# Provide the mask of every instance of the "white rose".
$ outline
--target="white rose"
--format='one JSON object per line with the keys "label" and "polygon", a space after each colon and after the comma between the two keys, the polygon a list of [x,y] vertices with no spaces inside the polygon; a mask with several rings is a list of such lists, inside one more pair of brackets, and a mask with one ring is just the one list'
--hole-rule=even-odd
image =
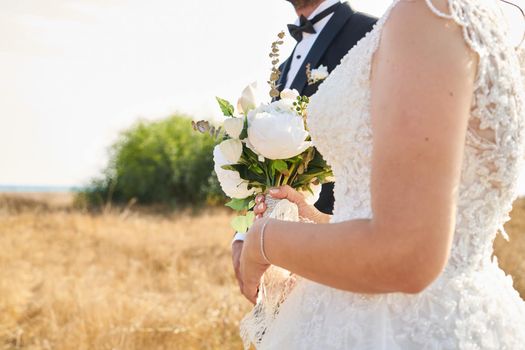
{"label": "white rose", "polygon": [[304,191],[300,191],[300,192],[305,198],[306,203],[310,205],[313,205],[318,201],[322,187],[321,183],[317,185],[311,184],[310,187],[313,192],[313,194],[308,191],[309,190]]}
{"label": "white rose", "polygon": [[242,142],[238,139],[229,139],[219,143],[219,147],[222,153],[226,159],[230,164],[236,164],[241,157],[243,149],[242,146]]}
{"label": "white rose", "polygon": [[280,94],[280,98],[282,99],[286,99],[297,100],[297,96],[298,98],[300,96],[298,91],[294,89],[284,89]]}
{"label": "white rose", "polygon": [[309,134],[305,129],[303,119],[295,113],[287,112],[276,112],[271,113],[265,112],[255,113],[255,111],[251,111],[248,116],[248,139],[251,147],[255,149],[256,153],[270,159],[287,159],[296,156],[305,151],[308,147],[312,146],[311,142],[305,141]]}
{"label": "white rose", "polygon": [[238,101],[237,106],[239,113],[247,113],[251,110],[256,108],[257,104],[256,95],[256,91],[257,83],[255,82],[246,87],[243,91],[241,96]]}
{"label": "white rose", "polygon": [[229,117],[224,121],[223,126],[227,134],[231,137],[235,139],[238,139],[243,129],[244,125],[244,118],[240,117]]}
{"label": "white rose", "polygon": [[321,65],[316,69],[312,70],[311,74],[312,78],[314,81],[318,81],[323,80],[327,78],[329,74],[328,72],[328,68],[325,66]]}
{"label": "white rose", "polygon": [[255,193],[255,189],[248,190],[248,183],[240,177],[240,174],[236,171],[223,169],[222,166],[229,164],[227,159],[222,153],[219,146],[216,146],[213,151],[214,163],[214,169],[216,173],[221,187],[224,192],[228,197],[242,199],[247,197]]}

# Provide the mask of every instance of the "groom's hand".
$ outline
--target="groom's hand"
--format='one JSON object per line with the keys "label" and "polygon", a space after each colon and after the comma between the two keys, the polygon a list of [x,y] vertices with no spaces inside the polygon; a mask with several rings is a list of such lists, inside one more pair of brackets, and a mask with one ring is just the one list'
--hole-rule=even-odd
{"label": "groom's hand", "polygon": [[243,289],[243,285],[240,273],[240,258],[242,251],[244,242],[239,240],[232,243],[232,261],[235,274],[241,293],[242,293]]}

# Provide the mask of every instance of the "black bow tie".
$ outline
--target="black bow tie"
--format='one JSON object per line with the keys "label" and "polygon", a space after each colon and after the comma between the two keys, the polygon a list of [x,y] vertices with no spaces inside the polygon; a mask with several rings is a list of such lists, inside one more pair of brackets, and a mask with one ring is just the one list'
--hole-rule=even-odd
{"label": "black bow tie", "polygon": [[302,15],[300,17],[300,25],[298,26],[294,24],[288,24],[288,29],[291,36],[298,42],[302,41],[304,32],[312,34],[316,33],[316,30],[314,28],[314,24],[309,20]]}
{"label": "black bow tie", "polygon": [[318,14],[314,17],[312,19],[308,19],[302,15],[300,16],[299,21],[299,25],[292,24],[288,24],[287,26],[291,36],[298,42],[302,41],[303,37],[303,33],[308,33],[312,34],[317,33],[313,26],[327,16],[333,13],[342,3],[337,3]]}

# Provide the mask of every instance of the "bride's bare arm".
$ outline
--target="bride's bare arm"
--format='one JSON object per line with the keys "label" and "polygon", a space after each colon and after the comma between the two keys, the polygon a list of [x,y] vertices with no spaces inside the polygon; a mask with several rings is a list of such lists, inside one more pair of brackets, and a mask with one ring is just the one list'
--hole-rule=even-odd
{"label": "bride's bare arm", "polygon": [[[380,46],[374,57],[373,65],[371,107],[373,138],[372,171],[371,178],[372,219],[353,220],[335,224],[311,224],[269,221],[264,235],[264,249],[271,262],[316,282],[345,290],[364,293],[404,292],[417,293],[427,287],[441,272],[447,262],[454,230],[456,204],[465,138],[471,103],[477,59],[465,43],[461,29],[455,23],[437,17],[427,7],[424,0],[399,3],[393,11],[383,31]],[[256,222],[249,233],[241,260],[245,294],[255,295],[260,276],[266,267],[260,252],[261,219]],[[437,6],[445,4],[444,0],[434,1]]]}

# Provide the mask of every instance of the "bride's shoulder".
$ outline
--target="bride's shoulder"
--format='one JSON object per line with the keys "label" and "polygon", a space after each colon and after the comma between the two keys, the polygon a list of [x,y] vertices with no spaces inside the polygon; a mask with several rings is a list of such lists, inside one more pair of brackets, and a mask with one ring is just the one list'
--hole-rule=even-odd
{"label": "bride's shoulder", "polygon": [[[383,27],[377,53],[373,61],[373,65],[388,61],[399,62],[404,62],[413,67],[419,67],[422,74],[432,75],[436,77],[472,77],[476,66],[478,57],[465,40],[462,27],[452,20],[440,17],[428,7],[430,0],[401,0],[390,10]],[[437,11],[447,11],[449,1],[443,0],[431,0]]]}
{"label": "bride's shoulder", "polygon": [[[430,21],[435,22],[444,19],[442,18],[451,19],[449,0],[399,0],[393,8],[390,17],[397,18],[401,17],[403,22],[410,24],[410,22],[415,23],[427,22]],[[389,19],[389,23],[396,20]]]}
{"label": "bride's shoulder", "polygon": [[420,50],[426,47],[432,51],[446,51],[450,54],[458,54],[463,55],[469,51],[465,43],[462,27],[449,17],[449,0],[399,0],[395,6],[391,9],[383,29],[381,42],[381,46],[391,46],[392,49],[405,50]]}
{"label": "bride's shoulder", "polygon": [[421,8],[427,11],[429,10],[436,13],[445,14],[445,15],[449,13],[450,0],[399,0],[399,6],[409,6],[413,9]]}

